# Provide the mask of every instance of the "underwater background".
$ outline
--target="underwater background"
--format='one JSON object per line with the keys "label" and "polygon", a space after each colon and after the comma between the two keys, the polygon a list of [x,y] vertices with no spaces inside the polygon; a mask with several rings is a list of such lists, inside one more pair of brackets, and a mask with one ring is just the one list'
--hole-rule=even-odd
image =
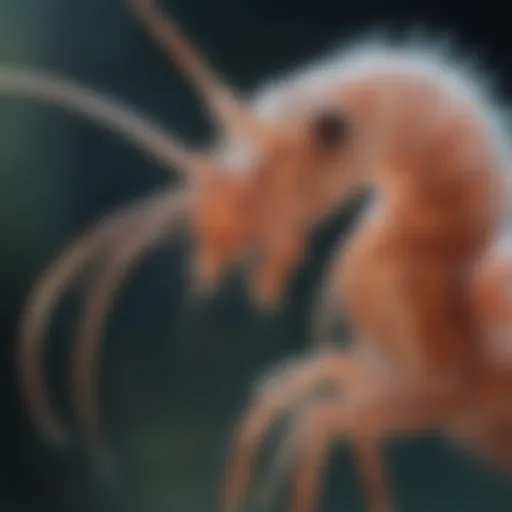
{"label": "underwater background", "polygon": [[[78,442],[62,453],[47,446],[36,435],[23,410],[14,375],[14,343],[20,309],[32,284],[46,266],[68,242],[105,214],[168,183],[172,177],[123,140],[59,109],[34,102],[0,99],[0,512],[41,511],[205,512],[217,507],[226,454],[235,419],[242,411],[253,380],[266,368],[307,348],[307,322],[315,290],[328,255],[352,224],[364,205],[364,198],[319,232],[312,259],[299,271],[284,309],[269,317],[252,309],[238,280],[234,278],[212,299],[193,306],[185,302],[187,240],[156,249],[131,275],[115,305],[102,355],[101,382],[102,416],[120,473],[115,485],[101,481]],[[496,2],[376,0],[245,0],[176,0],[164,2],[188,34],[209,57],[212,64],[243,91],[248,91],[262,80],[305,63],[364,29],[385,26],[395,35],[413,25],[459,36],[461,49],[481,50],[484,64],[497,72],[504,98],[512,99],[512,31],[505,7]],[[193,91],[120,0],[0,0],[0,63],[16,63],[58,72],[132,105],[188,141],[200,144],[212,131]],[[512,482],[491,474],[436,436],[390,443],[387,448],[399,510],[419,512],[503,512],[512,510]],[[53,392],[58,404],[72,422],[67,368],[78,301],[65,300],[50,334],[47,362]],[[321,510],[353,512],[365,509],[350,448],[340,446],[332,455]],[[276,500],[276,509],[284,509],[285,500]]]}

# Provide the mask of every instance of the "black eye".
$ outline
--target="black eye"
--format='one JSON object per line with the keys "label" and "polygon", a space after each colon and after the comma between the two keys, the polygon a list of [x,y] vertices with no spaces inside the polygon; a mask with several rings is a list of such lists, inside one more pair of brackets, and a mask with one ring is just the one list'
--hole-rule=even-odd
{"label": "black eye", "polygon": [[348,135],[350,126],[348,121],[344,114],[337,112],[326,112],[317,116],[313,123],[313,132],[317,145],[326,149],[334,149],[340,146],[344,142]]}

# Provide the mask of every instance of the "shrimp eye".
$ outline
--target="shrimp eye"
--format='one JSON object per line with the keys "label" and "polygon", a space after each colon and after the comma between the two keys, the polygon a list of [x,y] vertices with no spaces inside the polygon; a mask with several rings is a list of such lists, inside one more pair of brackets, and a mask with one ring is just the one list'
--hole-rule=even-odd
{"label": "shrimp eye", "polygon": [[313,121],[313,135],[318,146],[324,149],[335,149],[339,147],[343,144],[349,133],[350,126],[348,120],[343,113],[335,112],[324,112],[317,116]]}

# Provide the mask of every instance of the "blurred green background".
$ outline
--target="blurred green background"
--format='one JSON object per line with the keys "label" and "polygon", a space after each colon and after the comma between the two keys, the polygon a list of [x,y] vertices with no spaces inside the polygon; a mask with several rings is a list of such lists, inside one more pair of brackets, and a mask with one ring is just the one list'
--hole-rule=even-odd
{"label": "blurred green background", "polygon": [[[109,439],[122,472],[119,483],[110,487],[100,481],[78,445],[63,453],[55,452],[36,437],[21,407],[12,369],[14,336],[21,305],[34,279],[65,244],[105,213],[166,184],[169,176],[122,140],[64,112],[33,102],[0,100],[0,280],[1,351],[0,362],[0,512],[47,511],[202,512],[216,507],[226,452],[235,418],[242,411],[251,382],[267,367],[307,348],[306,324],[313,294],[329,250],[351,224],[358,209],[354,208],[319,233],[314,256],[298,274],[284,309],[270,318],[260,315],[249,306],[239,281],[233,280],[212,300],[187,308],[183,302],[186,244],[159,249],[133,273],[113,311],[102,362],[102,416],[108,427]],[[412,23],[455,32],[463,43],[483,50],[485,63],[499,72],[505,97],[512,97],[510,63],[512,37],[505,9],[492,2],[468,4],[463,0],[399,1],[360,0],[356,2],[279,0],[176,0],[166,3],[214,64],[245,91],[264,78],[299,65],[363,28],[389,23],[398,30]],[[191,90],[128,12],[121,0],[0,0],[0,61],[59,71],[140,108],[187,140],[201,142],[211,130]],[[393,443],[388,448],[400,511],[509,511],[512,506],[512,485],[472,464],[465,456],[436,438]],[[363,511],[361,493],[349,449],[334,451],[321,510]],[[68,301],[52,330],[48,364],[55,398],[71,420],[66,365],[73,334],[74,302]]]}

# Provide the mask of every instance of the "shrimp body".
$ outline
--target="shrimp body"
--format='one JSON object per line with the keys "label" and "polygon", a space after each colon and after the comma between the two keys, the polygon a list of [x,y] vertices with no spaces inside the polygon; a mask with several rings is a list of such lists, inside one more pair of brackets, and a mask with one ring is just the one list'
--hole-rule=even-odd
{"label": "shrimp body", "polygon": [[[383,439],[434,429],[462,440],[463,434],[456,429],[466,421],[470,433],[464,446],[492,457],[497,447],[509,445],[509,395],[512,388],[512,371],[488,357],[488,328],[496,318],[481,319],[486,310],[492,310],[499,264],[492,262],[478,274],[478,269],[498,240],[503,208],[501,192],[503,174],[507,165],[499,134],[494,130],[495,112],[452,69],[415,60],[409,51],[378,49],[373,53],[351,54],[331,71],[324,70],[323,81],[313,76],[308,90],[307,73],[292,87],[295,103],[302,84],[304,97],[313,97],[346,115],[354,124],[353,139],[347,138],[348,149],[357,146],[357,133],[361,138],[365,127],[379,127],[380,136],[370,152],[373,159],[369,167],[345,166],[358,177],[347,187],[373,189],[378,200],[370,216],[360,223],[343,251],[339,251],[329,274],[331,287],[339,305],[344,304],[354,331],[353,349],[326,352],[299,365],[272,388],[262,393],[240,423],[228,475],[224,510],[233,511],[246,496],[255,451],[271,421],[326,381],[342,391],[342,397],[332,404],[316,403],[302,413],[291,431],[289,445],[301,451],[290,508],[294,512],[311,512],[317,505],[324,459],[328,445],[340,436],[354,441],[372,510],[394,510],[378,448]],[[369,364],[368,353],[381,364]]]}

